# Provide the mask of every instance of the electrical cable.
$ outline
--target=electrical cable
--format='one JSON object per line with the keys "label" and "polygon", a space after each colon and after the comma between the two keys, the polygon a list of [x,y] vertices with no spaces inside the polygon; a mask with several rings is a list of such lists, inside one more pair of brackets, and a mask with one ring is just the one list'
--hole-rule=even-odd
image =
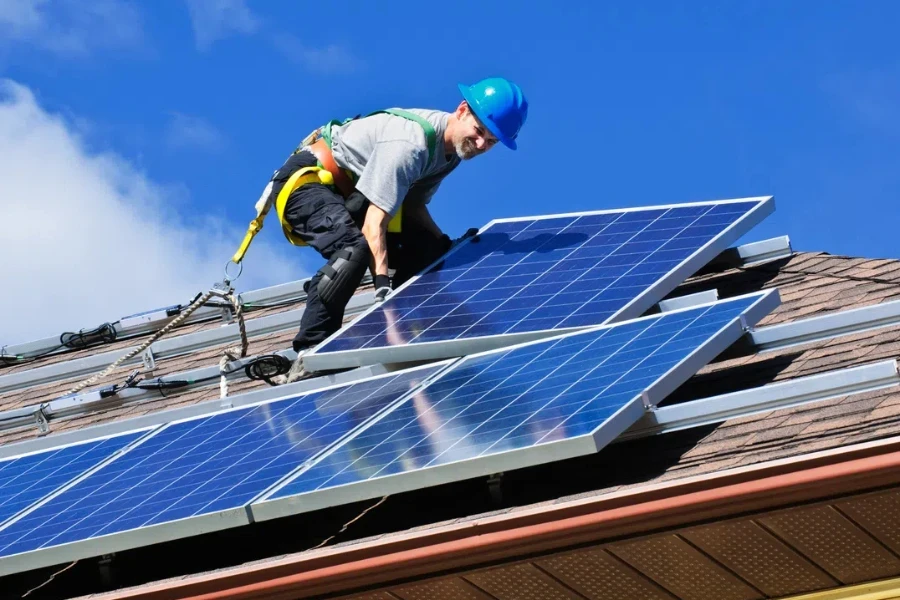
{"label": "electrical cable", "polygon": [[117,334],[114,326],[110,323],[105,323],[94,329],[86,331],[83,329],[77,332],[65,332],[60,337],[60,342],[62,346],[74,349],[82,349],[102,343],[110,343],[116,340]]}
{"label": "electrical cable", "polygon": [[100,344],[113,342],[118,338],[114,323],[107,322],[91,330],[80,330],[76,332],[65,332],[60,335],[59,344],[37,353],[28,355],[24,354],[12,355],[0,354],[0,367],[29,363],[65,348],[70,349],[81,349]]}
{"label": "electrical cable", "polygon": [[286,374],[290,371],[292,364],[290,360],[283,356],[275,354],[269,355],[261,355],[251,360],[248,364],[244,366],[244,370],[247,377],[252,380],[261,380],[272,386],[278,385],[271,379],[277,376]]}
{"label": "electrical cable", "polygon": [[[271,380],[276,376],[289,373],[292,364],[291,360],[281,355],[274,354],[272,355],[262,355],[251,359],[246,364],[223,373],[227,376],[242,370],[250,380],[261,380],[273,386],[278,385]],[[134,382],[127,386],[139,389],[158,391],[163,394],[165,390],[176,389],[215,380],[221,378],[221,373],[191,380],[182,379],[174,380],[165,380],[158,378],[150,380],[146,379]]]}

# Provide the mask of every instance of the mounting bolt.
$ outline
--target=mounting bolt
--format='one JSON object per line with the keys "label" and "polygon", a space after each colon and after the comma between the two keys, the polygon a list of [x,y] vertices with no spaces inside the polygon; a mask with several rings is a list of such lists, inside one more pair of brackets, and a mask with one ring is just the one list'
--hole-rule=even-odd
{"label": "mounting bolt", "polygon": [[151,347],[148,347],[142,354],[143,365],[147,371],[152,371],[156,368],[155,359]]}
{"label": "mounting bolt", "polygon": [[50,431],[48,419],[43,411],[44,407],[40,406],[34,413],[35,419],[38,426],[41,435],[45,435]]}

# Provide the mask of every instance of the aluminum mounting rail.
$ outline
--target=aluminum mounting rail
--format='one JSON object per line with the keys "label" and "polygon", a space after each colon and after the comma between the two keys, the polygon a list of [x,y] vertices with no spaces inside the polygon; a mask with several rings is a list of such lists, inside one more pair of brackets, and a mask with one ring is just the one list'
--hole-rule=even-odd
{"label": "aluminum mounting rail", "polygon": [[[253,304],[276,304],[293,300],[304,301],[307,293],[303,289],[308,279],[303,279],[256,290],[247,291],[239,295],[244,304],[251,308]],[[123,317],[113,324],[118,339],[153,333],[159,330],[178,314],[180,310],[166,317],[166,307],[143,313],[150,321],[132,317]],[[46,352],[50,355],[71,351],[68,347],[49,352],[60,345],[60,337],[56,336],[19,344],[0,347],[0,355],[9,356],[40,354]],[[206,321],[222,316],[224,308],[216,306],[203,306],[196,310],[189,318],[184,321],[184,325]],[[371,283],[371,276],[367,273],[360,284],[364,285]],[[155,313],[162,313],[159,318],[155,318]]]}
{"label": "aluminum mounting rail", "polygon": [[662,407],[648,413],[617,439],[621,440],[653,435],[715,423],[776,409],[782,409],[818,401],[896,386],[900,383],[896,360],[892,359],[866,365],[842,369],[693,401]]}
{"label": "aluminum mounting rail", "polygon": [[[130,419],[115,421],[17,443],[0,446],[0,458],[115,434],[129,430],[212,413],[228,408],[289,396],[331,386],[349,383],[395,370],[393,366],[373,365],[346,371],[325,375],[289,384],[272,387],[268,386],[222,399],[218,398],[178,408],[164,410]],[[51,429],[54,419],[86,413],[104,408],[142,401],[161,396],[158,391],[128,388],[110,397],[88,402],[74,402],[67,398],[51,401],[42,406],[29,406],[0,413],[0,430],[4,430],[37,425],[41,425],[39,413],[45,415]],[[218,374],[218,365],[166,376],[164,380],[189,380]],[[211,381],[172,390],[178,392],[190,389],[218,386],[218,378]],[[296,357],[292,349],[277,353],[290,358]],[[245,379],[242,371],[232,375],[228,380]],[[248,357],[232,364],[244,364],[254,357]]]}
{"label": "aluminum mounting rail", "polygon": [[700,272],[704,273],[738,267],[747,267],[771,261],[789,257],[794,253],[790,241],[789,236],[787,235],[746,244],[725,250],[705,266]]}
{"label": "aluminum mounting rail", "polygon": [[717,290],[713,289],[663,300],[658,303],[657,307],[660,313],[664,313],[691,307],[715,302],[719,299]]}
{"label": "aluminum mounting rail", "polygon": [[[736,266],[747,266],[792,255],[792,250],[788,236],[781,236],[728,249],[724,251],[700,271],[704,272]],[[245,304],[262,303],[276,303],[294,299],[298,301],[305,299],[304,285],[309,279],[304,279],[239,294]],[[24,343],[0,347],[0,355],[10,356],[39,354],[60,346],[59,336]],[[166,325],[169,319],[146,323],[139,323],[124,328],[116,321],[114,328],[118,338],[141,335],[157,331]],[[222,309],[218,307],[201,307],[186,320],[185,324],[196,323],[216,318],[222,314]],[[371,283],[371,277],[368,273],[360,285]],[[69,348],[63,348],[49,354],[67,352]]]}
{"label": "aluminum mounting rail", "polygon": [[758,351],[770,351],[807,343],[896,325],[900,324],[900,301],[892,301],[875,305],[836,312],[782,324],[757,328],[750,331],[747,336]]}
{"label": "aluminum mounting rail", "polygon": [[[79,376],[88,375],[101,370],[137,346],[126,348],[0,376],[0,393],[34,386]],[[237,323],[161,340],[151,345],[149,349],[154,360],[169,358],[237,339],[239,333]],[[245,321],[248,336],[259,336],[288,329],[299,326],[304,309],[302,308]],[[345,314],[350,315],[363,311],[374,302],[374,293],[368,292],[353,296],[347,306]],[[141,355],[123,363],[123,366],[142,363]]]}

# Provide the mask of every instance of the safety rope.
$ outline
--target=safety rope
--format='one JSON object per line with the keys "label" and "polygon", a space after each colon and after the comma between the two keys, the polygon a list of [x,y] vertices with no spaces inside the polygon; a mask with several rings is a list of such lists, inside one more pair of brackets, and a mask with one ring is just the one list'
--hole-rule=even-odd
{"label": "safety rope", "polygon": [[68,391],[66,395],[75,394],[106,377],[123,363],[140,354],[153,344],[187,319],[192,313],[205,304],[214,296],[224,297],[232,302],[238,319],[241,338],[241,349],[237,348],[226,350],[240,352],[241,357],[246,356],[248,345],[243,317],[243,306],[235,296],[229,285],[224,291],[213,288],[198,298],[186,309],[165,326],[139,346],[120,357],[101,372],[81,382]]}
{"label": "safety rope", "polygon": [[247,356],[249,345],[247,337],[243,315],[243,305],[238,298],[230,293],[225,297],[232,302],[238,323],[241,340],[241,344],[240,348],[237,347],[227,348],[223,351],[223,355],[219,362],[220,380],[220,398],[224,398],[228,396],[228,391],[227,376],[228,372],[226,368],[229,362],[232,362]]}

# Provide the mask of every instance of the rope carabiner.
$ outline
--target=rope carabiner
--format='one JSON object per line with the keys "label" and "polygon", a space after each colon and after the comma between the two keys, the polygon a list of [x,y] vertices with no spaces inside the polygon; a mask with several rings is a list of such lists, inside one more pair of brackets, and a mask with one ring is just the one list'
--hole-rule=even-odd
{"label": "rope carabiner", "polygon": [[[243,269],[243,262],[236,262],[233,258],[226,263],[224,270],[223,284],[226,289],[231,287],[231,283],[235,281],[241,276]],[[233,277],[229,273],[229,267],[232,265],[236,265],[238,268],[238,272]]]}

